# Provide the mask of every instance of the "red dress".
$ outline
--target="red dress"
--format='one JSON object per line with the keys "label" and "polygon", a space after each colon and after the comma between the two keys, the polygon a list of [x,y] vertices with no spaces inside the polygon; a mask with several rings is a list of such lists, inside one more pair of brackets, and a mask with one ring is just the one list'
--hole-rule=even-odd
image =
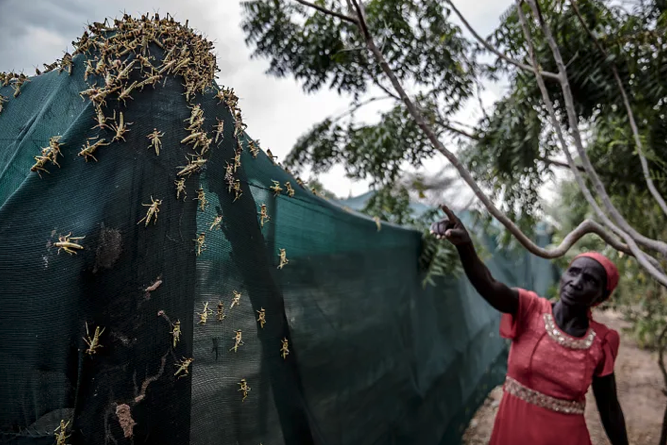
{"label": "red dress", "polygon": [[501,321],[500,335],[512,340],[508,361],[508,369],[503,396],[495,422],[490,445],[590,445],[591,441],[584,417],[585,395],[592,382],[593,376],[605,376],[612,373],[620,341],[618,333],[591,319],[588,332],[584,337],[576,338],[561,331],[554,322],[552,307],[548,300],[539,297],[533,292],[519,289],[519,307],[516,315],[504,314]]}

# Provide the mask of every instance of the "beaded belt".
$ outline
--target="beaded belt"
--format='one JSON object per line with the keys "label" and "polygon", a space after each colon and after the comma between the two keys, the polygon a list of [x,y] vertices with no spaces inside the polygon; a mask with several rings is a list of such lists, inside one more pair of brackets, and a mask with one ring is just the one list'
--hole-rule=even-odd
{"label": "beaded belt", "polygon": [[560,399],[552,397],[526,387],[511,377],[507,376],[504,386],[504,391],[528,403],[557,412],[569,414],[584,414],[585,408],[585,401],[573,401]]}

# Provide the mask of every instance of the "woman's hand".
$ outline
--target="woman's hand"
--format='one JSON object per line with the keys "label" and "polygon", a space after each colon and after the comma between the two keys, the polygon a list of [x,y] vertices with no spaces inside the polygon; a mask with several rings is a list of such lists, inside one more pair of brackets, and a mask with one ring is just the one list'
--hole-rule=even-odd
{"label": "woman's hand", "polygon": [[454,245],[456,246],[471,243],[471,239],[466,229],[460,220],[448,207],[443,205],[441,208],[446,213],[446,218],[431,224],[430,231],[437,239],[446,239]]}
{"label": "woman's hand", "polygon": [[439,239],[446,239],[456,247],[466,275],[473,286],[482,297],[496,309],[501,312],[515,314],[518,309],[518,291],[510,288],[504,284],[495,280],[487,268],[477,255],[468,232],[458,217],[446,206],[441,206],[446,215],[446,218],[431,225],[430,231]]}

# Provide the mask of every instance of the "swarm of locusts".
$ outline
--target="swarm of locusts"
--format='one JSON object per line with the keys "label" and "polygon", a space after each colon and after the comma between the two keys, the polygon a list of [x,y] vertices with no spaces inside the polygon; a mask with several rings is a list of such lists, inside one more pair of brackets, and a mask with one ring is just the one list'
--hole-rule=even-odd
{"label": "swarm of locusts", "polygon": [[[44,64],[44,71],[36,70],[37,75],[54,71],[61,75],[70,75],[80,69],[87,87],[78,93],[83,100],[88,100],[93,108],[91,129],[97,133],[88,137],[78,149],[78,156],[84,161],[98,161],[108,149],[103,147],[125,143],[133,122],[126,121],[126,108],[131,107],[135,98],[165,85],[169,77],[174,78],[183,86],[183,95],[191,113],[182,125],[189,134],[179,142],[190,150],[183,165],[174,166],[177,179],[174,183],[176,199],[187,197],[186,180],[206,168],[209,152],[224,140],[224,121],[218,118],[206,119],[199,98],[204,94],[213,93],[218,103],[228,108],[233,120],[233,135],[236,140],[234,154],[229,161],[224,177],[234,202],[243,196],[242,183],[236,176],[241,163],[243,147],[241,134],[246,128],[235,92],[230,88],[218,88],[214,81],[218,68],[212,43],[188,27],[188,22],[181,24],[168,15],[162,18],[157,14],[136,18],[125,13],[121,18],[90,24],[80,37],[72,43],[75,50],[72,54],[66,53],[52,64]],[[48,173],[47,164],[59,166],[60,145],[68,145],[56,134],[36,158],[31,170],[37,174]],[[140,136],[154,155],[159,156],[161,151],[170,149],[163,140],[166,132],[159,128]],[[31,80],[24,74],[0,73],[0,85],[13,85],[14,97],[18,97],[22,87]],[[157,222],[157,208],[153,204],[145,212],[144,222]],[[251,141],[247,143],[252,158],[256,158],[260,150],[258,141]],[[205,210],[207,201],[201,189],[196,194],[201,210]],[[273,181],[272,190],[278,196],[283,190],[280,183]],[[285,182],[286,195],[293,198],[295,192],[290,183]],[[8,100],[0,95],[0,112]],[[266,149],[267,156],[275,165],[274,156]],[[201,244],[196,244],[196,251],[201,254]],[[269,221],[269,215],[263,215],[262,222]]]}
{"label": "swarm of locusts", "polygon": [[[226,106],[232,116],[234,152],[227,161],[224,178],[233,203],[243,195],[243,185],[238,176],[243,151],[242,134],[246,128],[234,89],[217,87],[213,81],[218,69],[212,43],[190,29],[187,20],[183,26],[168,15],[164,17],[144,15],[137,19],[125,14],[123,18],[92,23],[73,44],[75,51],[49,65],[44,64],[44,73],[55,71],[60,75],[82,75],[87,85],[78,95],[92,105],[90,134],[77,147],[59,135],[50,136],[47,147],[45,140],[30,170],[41,178],[44,172],[50,177],[68,162],[87,162],[90,169],[96,167],[112,149],[107,147],[127,143],[126,137],[136,137],[144,152],[156,157],[177,147],[169,146],[170,129],[158,127],[137,136],[138,126],[129,129],[135,123],[125,121],[136,98],[164,86],[170,77],[183,86],[183,95],[190,112],[182,124],[187,134],[179,144],[187,148],[186,162],[173,166],[174,193],[167,195],[147,192],[143,202],[135,203],[142,218],[135,224],[143,224],[143,230],[158,224],[158,216],[164,199],[167,216],[170,202],[188,199],[187,181],[195,174],[195,184],[199,184],[198,174],[207,167],[209,153],[225,140],[225,122],[217,117],[206,119],[201,99],[203,94],[214,93],[218,106]],[[0,95],[0,113],[29,85],[30,79],[23,74],[0,73],[0,86],[13,86],[13,98]],[[52,245],[72,256],[84,249],[82,241],[85,237],[62,233]],[[92,334],[86,322],[85,353],[92,358],[101,351],[105,327],[96,326]],[[169,347],[176,350],[181,340],[181,323],[177,318],[173,323],[161,310],[158,315],[166,319],[169,327]],[[183,357],[175,366],[174,378],[179,379],[189,376],[194,357]],[[199,185],[190,194],[202,213],[210,206],[204,187]],[[206,251],[205,231],[195,235],[193,252],[198,256]],[[208,318],[214,314],[207,301],[199,315],[198,325],[205,330]],[[64,443],[69,436],[66,432],[69,422],[62,421],[56,433],[58,444]],[[231,351],[236,352],[243,343],[242,330],[235,330]],[[266,205],[262,203],[259,214],[261,227],[271,219]],[[258,141],[249,141],[248,146],[252,159],[257,158],[260,149]],[[219,213],[210,224],[209,231],[222,228],[223,216]],[[224,305],[220,300],[215,313],[217,323],[225,320]],[[241,292],[234,291],[229,310],[241,305]],[[260,308],[257,320],[261,330],[266,323],[266,309]],[[243,378],[239,385],[244,401],[251,389]],[[289,263],[284,249],[280,249],[278,269]],[[280,182],[272,181],[271,189],[277,198],[283,190]],[[145,289],[147,297],[163,283],[159,276],[154,284]],[[284,359],[289,353],[287,339],[283,339],[280,354]],[[288,180],[285,194],[291,198],[296,193]],[[63,156],[62,149],[75,151],[79,157]],[[268,149],[267,156],[275,164],[274,157]],[[297,185],[304,186],[298,178]]]}
{"label": "swarm of locusts", "polygon": [[[92,130],[98,131],[79,148],[78,154],[85,161],[100,159],[99,148],[124,142],[133,122],[126,122],[124,108],[129,108],[136,97],[164,85],[169,77],[175,78],[184,88],[183,95],[190,109],[190,117],[184,121],[184,128],[189,134],[180,142],[191,150],[184,165],[174,166],[177,179],[175,185],[177,198],[186,197],[185,179],[202,171],[206,164],[208,151],[223,141],[224,122],[216,117],[214,124],[205,124],[204,112],[196,98],[204,93],[213,92],[219,103],[227,107],[233,117],[234,135],[239,141],[231,162],[235,165],[234,174],[240,163],[240,133],[246,128],[238,104],[238,98],[232,89],[226,88],[219,89],[214,82],[215,75],[219,71],[211,42],[189,29],[187,20],[183,25],[170,16],[165,17],[144,15],[137,19],[125,13],[122,18],[92,23],[73,44],[75,51],[50,65],[44,64],[44,73],[54,71],[71,75],[73,71],[81,68],[87,87],[79,93],[82,99],[90,101],[94,108]],[[54,136],[48,148],[42,150],[31,170],[39,174],[46,172],[46,163],[60,166],[55,159],[59,153],[60,136]],[[170,149],[164,142],[165,131],[154,127],[152,132],[141,136],[156,157],[164,150]],[[17,98],[21,88],[30,79],[23,74],[1,73],[0,84],[13,85]],[[0,98],[0,107],[5,106],[7,100],[4,96]],[[229,190],[236,197],[240,196],[240,190]],[[77,56],[83,56],[83,63],[78,63]],[[37,69],[37,76],[43,72]],[[236,184],[237,178],[230,178]],[[155,213],[152,207],[149,211]]]}

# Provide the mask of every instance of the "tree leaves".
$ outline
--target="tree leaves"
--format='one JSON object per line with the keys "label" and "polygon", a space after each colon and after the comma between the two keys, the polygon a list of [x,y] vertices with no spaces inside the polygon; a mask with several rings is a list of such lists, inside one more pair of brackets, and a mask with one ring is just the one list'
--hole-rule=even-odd
{"label": "tree leaves", "polygon": [[[269,73],[281,77],[291,73],[302,84],[305,91],[313,92],[325,87],[341,93],[362,94],[383,77],[381,69],[372,59],[355,25],[288,0],[253,0],[243,2],[244,12],[243,29],[247,35],[246,42],[254,47],[253,56],[270,60]],[[465,52],[468,46],[457,27],[447,21],[445,12],[438,1],[430,0],[411,1],[405,0],[373,0],[366,3],[367,24],[373,31],[385,57],[401,79],[419,86],[427,86],[437,95],[451,97],[469,94],[471,83]],[[351,15],[339,1],[319,1],[320,6],[340,14]]]}
{"label": "tree leaves", "polygon": [[[539,189],[554,172],[550,159],[559,156],[563,147],[557,146],[534,76],[501,59],[486,64],[479,61],[480,46],[466,41],[458,27],[449,21],[449,13],[438,0],[366,0],[367,23],[382,54],[398,78],[425,111],[429,121],[444,137],[449,120],[473,95],[473,87],[486,79],[495,79],[504,72],[509,80],[509,87],[485,118],[475,124],[476,129],[461,156],[477,181],[502,203],[502,208],[525,227],[532,227],[532,220],[540,211]],[[559,0],[539,0],[542,17],[550,26],[567,66],[569,84],[589,155],[613,197],[621,201],[626,193],[648,197],[622,98],[613,72],[615,67],[629,96],[657,187],[667,196],[667,92],[667,16],[663,2],[640,2],[631,9],[607,0],[576,0],[577,9]],[[291,0],[254,0],[244,2],[243,28],[256,57],[268,59],[270,75],[295,77],[307,93],[325,88],[352,95],[351,106],[357,107],[361,96],[377,86],[391,96],[382,70],[371,56],[354,24],[311,9]],[[374,124],[353,119],[326,119],[300,138],[285,162],[291,167],[310,166],[316,174],[342,163],[350,177],[368,179],[378,188],[395,184],[405,166],[418,167],[437,153],[398,100]],[[490,43],[513,59],[528,63],[526,42],[514,6],[503,13],[500,24],[488,39]],[[528,21],[541,70],[557,72],[550,49],[536,21]],[[556,80],[547,79],[547,88],[564,127],[569,130],[561,87]],[[317,0],[317,5],[340,14],[355,16],[344,1]]]}
{"label": "tree leaves", "polygon": [[528,75],[522,74],[514,79],[512,94],[497,102],[492,114],[482,120],[476,134],[476,140],[470,143],[461,156],[476,180],[490,188],[493,197],[501,199],[505,212],[520,218],[528,218],[526,222],[528,226],[532,226],[532,218],[537,210],[539,201],[538,188],[547,178],[549,171],[543,160],[549,158],[557,149],[545,124],[541,105],[535,96],[535,86]]}
{"label": "tree leaves", "polygon": [[[365,72],[369,64],[366,51],[361,50],[363,43],[354,30],[354,26],[327,15],[319,13],[313,13],[304,6],[291,1],[279,0],[256,0],[241,3],[244,9],[244,19],[242,27],[246,34],[246,43],[254,46],[253,58],[269,58],[270,66],[267,73],[279,77],[292,75],[301,83],[306,92],[314,92],[325,86],[341,93],[363,93],[366,89],[367,81]],[[340,7],[332,6],[333,11],[343,12]]]}
{"label": "tree leaves", "polygon": [[378,123],[371,125],[351,123],[343,124],[328,119],[316,125],[298,140],[290,154],[285,159],[285,165],[298,171],[300,166],[310,165],[314,173],[325,172],[337,164],[343,164],[348,175],[353,178],[370,180],[373,185],[389,184],[395,181],[406,163],[416,167],[435,154],[433,147],[413,120],[409,117],[405,108],[399,105],[382,114]]}
{"label": "tree leaves", "polygon": [[[667,158],[667,134],[665,102],[667,65],[665,38],[666,23],[660,24],[664,16],[656,19],[651,5],[647,4],[630,12],[603,1],[576,0],[581,18],[568,2],[563,3],[546,0],[540,2],[543,17],[551,27],[567,66],[568,81],[574,97],[579,127],[589,129],[584,133],[588,154],[610,193],[619,196],[630,192],[648,194],[630,130],[627,113],[611,65],[616,68],[631,101],[633,112],[640,127],[651,169],[656,177],[666,172],[664,162]],[[549,165],[543,161],[563,150],[553,142],[553,136],[533,74],[522,72],[499,59],[494,66],[510,75],[510,87],[506,96],[498,102],[492,116],[480,123],[480,140],[467,149],[468,163],[477,179],[501,197],[506,210],[519,209],[528,217],[539,210],[536,189],[546,180]],[[516,10],[511,7],[503,17],[503,21],[491,38],[493,44],[515,59],[526,61],[526,42],[518,24]],[[552,55],[535,23],[530,24],[538,59],[543,70],[557,71]],[[547,80],[547,87],[563,126],[569,128],[561,87],[557,82]],[[663,195],[667,193],[666,180],[657,185]],[[596,37],[606,54],[597,47],[589,32]]]}

